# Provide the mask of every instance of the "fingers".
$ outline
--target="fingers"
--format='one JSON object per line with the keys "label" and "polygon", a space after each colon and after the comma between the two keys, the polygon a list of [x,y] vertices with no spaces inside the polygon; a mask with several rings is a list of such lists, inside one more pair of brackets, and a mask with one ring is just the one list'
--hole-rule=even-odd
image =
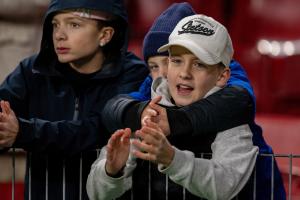
{"label": "fingers", "polygon": [[150,104],[158,104],[162,98],[162,96],[158,96],[154,98],[150,101]]}
{"label": "fingers", "polygon": [[132,142],[132,144],[137,148],[131,153],[138,158],[151,161],[156,161],[156,154],[157,154],[154,146],[148,144],[143,141],[137,140],[139,139],[134,139]]}
{"label": "fingers", "polygon": [[163,137],[163,133],[158,129],[154,127],[147,126],[143,126],[142,129],[136,132],[136,136],[142,140],[143,140],[148,143],[155,144]]}
{"label": "fingers", "polygon": [[124,144],[129,144],[130,140],[131,133],[131,129],[130,128],[126,128],[126,130],[125,128],[121,138],[121,142]]}
{"label": "fingers", "polygon": [[134,156],[140,159],[146,160],[154,162],[156,162],[156,156],[155,154],[145,153],[144,153],[140,151],[134,151],[133,154]]}
{"label": "fingers", "polygon": [[146,121],[149,120],[153,121],[157,121],[156,119],[158,116],[158,112],[157,112],[154,110],[148,107],[149,108],[146,108],[144,112],[146,113],[143,118],[142,117],[141,124],[142,126],[146,125]]}
{"label": "fingers", "polygon": [[3,113],[8,115],[9,113],[10,115],[11,108],[10,110],[10,105],[8,101],[1,100],[0,104],[1,106],[2,111]]}
{"label": "fingers", "polygon": [[129,143],[131,132],[132,131],[128,128],[124,129],[121,129],[114,132],[108,142],[107,147],[107,151],[112,151],[116,146],[121,144],[121,143],[125,144],[129,144]]}
{"label": "fingers", "polygon": [[0,113],[0,121],[3,122],[5,118],[3,113],[1,111]]}
{"label": "fingers", "polygon": [[[164,108],[158,105],[158,104],[161,99],[161,96],[157,96],[159,97],[155,97],[154,99],[150,101],[149,106],[149,107],[155,111],[156,111],[156,112],[158,115],[163,108],[164,110]],[[158,100],[159,98],[159,101],[156,101]]]}

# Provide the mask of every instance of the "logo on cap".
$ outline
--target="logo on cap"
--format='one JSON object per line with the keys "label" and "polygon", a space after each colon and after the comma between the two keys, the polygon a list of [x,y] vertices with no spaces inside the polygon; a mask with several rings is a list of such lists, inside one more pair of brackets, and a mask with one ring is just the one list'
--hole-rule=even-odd
{"label": "logo on cap", "polygon": [[179,36],[181,34],[188,33],[195,34],[199,34],[207,36],[210,36],[214,34],[215,32],[214,30],[207,27],[208,23],[203,20],[195,19],[191,19],[193,20],[190,20],[181,27],[181,30],[178,31]]}

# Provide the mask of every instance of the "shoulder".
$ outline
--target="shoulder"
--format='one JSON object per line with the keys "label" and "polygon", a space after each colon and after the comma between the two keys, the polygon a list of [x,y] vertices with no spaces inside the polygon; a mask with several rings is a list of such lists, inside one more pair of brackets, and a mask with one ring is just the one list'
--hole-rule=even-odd
{"label": "shoulder", "polygon": [[19,65],[21,67],[25,69],[29,69],[32,70],[37,58],[37,55],[36,54],[25,58],[22,60],[21,61]]}
{"label": "shoulder", "polygon": [[127,52],[125,55],[124,71],[125,70],[138,70],[144,72],[146,73],[144,74],[148,74],[148,70],[145,62],[138,57],[134,54],[130,52]]}
{"label": "shoulder", "polygon": [[125,56],[124,62],[122,64],[122,71],[121,73],[123,82],[127,82],[128,81],[132,82],[132,81],[136,80],[140,83],[146,78],[149,73],[148,69],[146,65],[142,60],[132,53],[128,52],[127,52]]}

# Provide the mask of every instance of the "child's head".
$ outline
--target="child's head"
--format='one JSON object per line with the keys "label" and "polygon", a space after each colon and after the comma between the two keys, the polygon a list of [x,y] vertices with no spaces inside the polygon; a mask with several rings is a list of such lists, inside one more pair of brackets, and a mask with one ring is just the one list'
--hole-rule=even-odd
{"label": "child's head", "polygon": [[95,65],[100,66],[104,56],[101,48],[107,44],[112,38],[114,34],[114,28],[110,26],[105,26],[105,22],[110,20],[114,17],[104,12],[89,11],[85,10],[66,10],[55,13],[52,19],[53,31],[53,45],[59,61],[62,63],[69,63],[76,68],[84,68]]}
{"label": "child's head", "polygon": [[180,20],[188,16],[194,15],[195,13],[190,4],[185,2],[183,3],[174,3],[159,16],[155,21],[150,29],[146,35],[144,39],[143,48],[143,53],[145,62],[147,62],[152,78],[155,79],[159,76],[166,76],[167,72],[168,58],[168,52],[157,52],[158,48],[168,42],[168,38],[172,31]]}
{"label": "child's head", "polygon": [[[61,62],[65,63],[71,60],[79,58],[78,63],[84,63],[96,54],[95,57],[99,57],[98,52],[101,52],[103,58],[108,59],[119,58],[122,52],[125,52],[127,32],[127,14],[122,0],[105,0],[97,1],[75,0],[51,0],[48,10],[45,16],[43,35],[41,47],[41,50],[38,57],[38,61],[44,64],[51,63],[57,59]],[[76,51],[73,55],[72,50]]]}
{"label": "child's head", "polygon": [[169,37],[169,43],[159,48],[159,52],[168,50],[170,58],[169,57],[168,81],[170,93],[177,106],[184,106],[194,102],[204,97],[209,91],[215,87],[224,87],[229,79],[230,75],[229,65],[233,55],[233,49],[231,39],[225,27],[221,24],[210,17],[203,15],[194,15],[182,19],[177,25]]}

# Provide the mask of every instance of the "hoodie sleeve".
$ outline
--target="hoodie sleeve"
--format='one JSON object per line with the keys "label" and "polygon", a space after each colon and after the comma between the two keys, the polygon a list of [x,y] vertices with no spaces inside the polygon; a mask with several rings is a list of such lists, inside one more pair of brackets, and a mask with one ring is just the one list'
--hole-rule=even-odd
{"label": "hoodie sleeve", "polygon": [[[102,110],[94,110],[84,118],[79,120],[55,120],[36,118],[32,118],[28,113],[28,107],[31,96],[33,99],[35,94],[30,94],[31,77],[33,76],[34,72],[29,66],[33,66],[34,59],[26,59],[10,74],[0,86],[0,99],[9,101],[18,118],[20,130],[13,147],[22,148],[28,151],[43,152],[47,153],[51,152],[55,153],[57,152],[69,155],[73,155],[83,151],[95,149],[104,146],[110,134],[101,121],[101,114]],[[133,83],[135,86],[139,84],[136,79],[129,80],[122,85],[122,89],[126,92],[133,88]]]}
{"label": "hoodie sleeve", "polygon": [[[32,75],[31,68],[27,68],[23,66],[32,66],[33,59],[26,59],[8,76],[0,86],[0,99],[3,100],[9,101],[12,108],[18,117],[19,125],[19,132],[13,147],[22,148],[29,151],[50,152],[63,152],[66,154],[75,154],[87,149],[94,149],[100,145],[103,145],[109,135],[104,127],[100,122],[100,114],[95,114],[84,120],[78,121],[67,120],[59,121],[52,121],[35,118],[28,119],[28,105],[30,78]],[[99,130],[103,130],[103,134],[99,134]]]}
{"label": "hoodie sleeve", "polygon": [[248,125],[242,125],[219,133],[211,146],[212,150],[212,158],[210,159],[196,158],[192,152],[188,151],[182,151],[175,148],[175,155],[171,165],[164,169],[161,165],[157,166],[162,173],[169,175],[170,179],[186,188],[188,190],[195,195],[207,199],[215,200],[224,199],[231,199],[238,194],[247,182],[252,173],[258,152],[258,147],[252,145],[252,133]]}

